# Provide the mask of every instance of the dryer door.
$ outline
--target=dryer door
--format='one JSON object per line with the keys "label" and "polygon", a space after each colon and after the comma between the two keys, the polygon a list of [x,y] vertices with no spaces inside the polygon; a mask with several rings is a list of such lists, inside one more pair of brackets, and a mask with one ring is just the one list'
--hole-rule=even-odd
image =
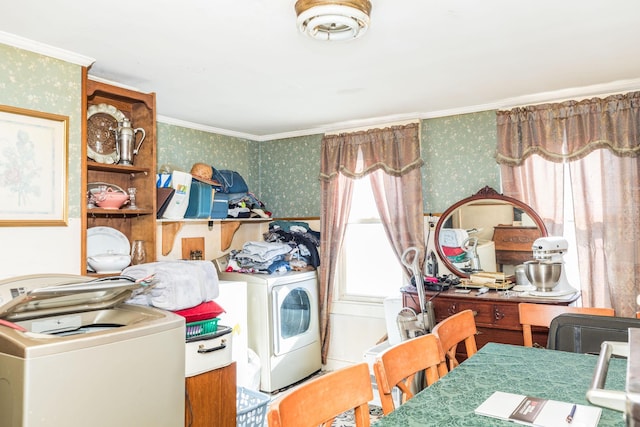
{"label": "dryer door", "polygon": [[316,279],[299,282],[272,286],[272,319],[274,323],[274,334],[273,338],[274,348],[274,355],[278,356],[310,344],[319,339],[318,318],[318,309],[316,293]]}

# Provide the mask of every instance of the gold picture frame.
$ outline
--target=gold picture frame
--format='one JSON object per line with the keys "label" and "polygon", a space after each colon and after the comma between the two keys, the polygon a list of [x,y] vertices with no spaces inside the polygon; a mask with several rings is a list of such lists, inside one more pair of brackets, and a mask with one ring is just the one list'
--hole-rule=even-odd
{"label": "gold picture frame", "polygon": [[68,147],[69,117],[15,107],[0,105],[0,226],[66,226],[68,219]]}

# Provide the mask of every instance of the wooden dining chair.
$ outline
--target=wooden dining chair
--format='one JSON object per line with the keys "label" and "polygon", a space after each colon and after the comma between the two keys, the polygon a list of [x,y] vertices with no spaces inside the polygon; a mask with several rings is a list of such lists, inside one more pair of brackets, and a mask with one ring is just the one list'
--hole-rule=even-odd
{"label": "wooden dining chair", "polygon": [[520,303],[518,307],[519,309],[519,320],[523,330],[523,334],[524,346],[531,347],[533,346],[532,326],[536,326],[549,328],[552,320],[560,314],[569,313],[588,314],[592,315],[615,316],[615,310],[611,308],[577,307],[555,305],[528,303]]}
{"label": "wooden dining chair", "polygon": [[[427,334],[404,341],[385,350],[377,356],[373,367],[383,412],[386,416],[396,408],[393,396],[393,390],[396,386],[401,392],[400,404],[404,403],[415,395],[412,389],[417,374],[424,372],[424,379],[428,387],[447,373],[446,363],[443,350],[437,337],[432,334]],[[421,383],[420,390],[425,386]]]}
{"label": "wooden dining chair", "polygon": [[269,427],[330,427],[337,416],[349,410],[354,409],[355,427],[370,427],[370,418],[368,402],[373,399],[373,393],[368,363],[361,363],[325,374],[306,383],[280,397],[271,403],[267,416]]}
{"label": "wooden dining chair", "polygon": [[458,345],[464,341],[467,357],[470,357],[477,352],[477,344],[475,338],[477,331],[473,310],[467,309],[451,316],[443,320],[433,328],[432,333],[438,337],[445,353],[450,371],[459,365],[456,355]]}

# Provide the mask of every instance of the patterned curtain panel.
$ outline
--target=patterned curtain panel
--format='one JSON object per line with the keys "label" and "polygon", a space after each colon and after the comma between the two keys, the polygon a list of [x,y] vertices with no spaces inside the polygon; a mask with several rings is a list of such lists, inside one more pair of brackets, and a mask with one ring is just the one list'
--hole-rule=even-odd
{"label": "patterned curtain panel", "polygon": [[319,274],[320,292],[320,327],[322,347],[322,362],[326,363],[330,339],[330,310],[333,294],[336,266],[343,239],[350,210],[353,184],[353,180],[365,177],[370,179],[379,213],[387,235],[398,257],[410,246],[415,246],[424,251],[422,184],[420,168],[423,164],[420,154],[419,123],[336,135],[325,135],[322,139],[320,176],[321,184],[321,261]]}
{"label": "patterned curtain panel", "polygon": [[419,123],[402,126],[398,126],[382,129],[373,129],[358,132],[324,136],[322,142],[320,179],[325,181],[335,179],[339,173],[351,178],[360,178],[375,170],[382,169],[388,174],[394,176],[401,176],[423,165],[423,161],[420,156],[419,129]]}
{"label": "patterned curtain panel", "polygon": [[551,162],[573,161],[583,158],[594,150],[604,148],[608,149],[618,156],[640,156],[640,91],[628,94],[614,95],[603,99],[597,98],[585,100],[515,108],[508,111],[497,111],[498,148],[496,158],[498,163],[513,166],[519,165],[532,154],[536,154]]}

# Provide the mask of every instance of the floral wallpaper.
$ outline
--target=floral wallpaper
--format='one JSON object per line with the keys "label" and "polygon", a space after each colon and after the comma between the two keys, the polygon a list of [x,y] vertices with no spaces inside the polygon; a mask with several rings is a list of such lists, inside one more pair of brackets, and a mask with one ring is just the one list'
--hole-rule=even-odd
{"label": "floral wallpaper", "polygon": [[261,201],[265,203],[267,210],[271,211],[274,217],[296,217],[319,216],[320,210],[320,188],[318,178],[321,135],[310,136],[264,142],[259,142],[216,134],[158,122],[158,155],[157,162],[159,171],[165,165],[172,169],[190,171],[192,165],[197,162],[203,162],[221,169],[232,169],[238,171],[246,180],[250,191]]}
{"label": "floral wallpaper", "polygon": [[219,169],[230,169],[238,171],[246,181],[251,192],[258,196],[259,188],[259,161],[258,142],[240,138],[226,136],[179,126],[158,122],[157,127],[158,142],[157,149],[157,167],[160,172],[165,166],[172,170],[178,170],[189,172],[194,163],[207,163]]}
{"label": "floral wallpaper", "polygon": [[498,191],[500,183],[499,168],[494,158],[497,140],[495,117],[495,111],[484,112],[423,120],[421,132],[421,152],[425,164],[422,169],[423,179],[423,200],[425,213],[441,213],[457,201],[475,194],[478,190],[487,185]]}
{"label": "floral wallpaper", "polygon": [[261,191],[268,210],[278,217],[316,217],[320,215],[320,183],[318,179],[320,167],[320,148],[322,135],[308,136],[269,141],[260,143]]}
{"label": "floral wallpaper", "polygon": [[[81,178],[80,173],[81,133],[81,66],[6,45],[0,43],[0,104],[15,107],[61,115],[69,117],[68,153],[68,182],[67,186],[69,218],[80,218],[80,188]],[[0,171],[0,186],[3,181],[1,169]]]}

